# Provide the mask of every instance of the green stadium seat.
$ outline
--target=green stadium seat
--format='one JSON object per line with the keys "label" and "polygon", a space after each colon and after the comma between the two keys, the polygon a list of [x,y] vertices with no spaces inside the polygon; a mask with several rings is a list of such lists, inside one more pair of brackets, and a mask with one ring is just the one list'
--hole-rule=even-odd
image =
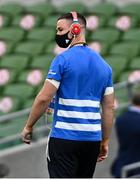
{"label": "green stadium seat", "polygon": [[28,98],[29,98],[33,96],[34,94],[34,87],[32,87],[32,86],[25,83],[20,83],[16,84],[11,84],[6,86],[3,93],[4,95],[11,96],[19,97],[21,99],[25,101],[27,97]]}
{"label": "green stadium seat", "polygon": [[[3,115],[11,112],[18,111],[16,110],[20,109],[21,105],[21,102],[19,98],[10,96],[1,96],[0,99],[0,101],[2,101],[6,98],[7,100],[7,98],[11,100],[10,102],[12,102],[12,106],[8,108],[7,107],[3,108],[5,109],[5,112],[0,110],[0,112],[3,112]],[[8,106],[8,104],[9,103],[5,102],[5,106]]]}
{"label": "green stadium seat", "polygon": [[32,14],[39,15],[45,18],[50,16],[54,11],[54,8],[51,4],[47,3],[39,3],[41,4],[37,4],[30,6],[27,7],[26,10],[27,13]]}
{"label": "green stadium seat", "polygon": [[133,58],[130,65],[130,70],[140,70],[140,57],[135,57],[137,58]]}
{"label": "green stadium seat", "polygon": [[0,6],[0,13],[6,14],[12,16],[12,17],[22,13],[24,11],[23,6],[22,6],[19,4],[12,3],[10,4],[5,4]]}
{"label": "green stadium seat", "polygon": [[120,33],[116,29],[112,29],[104,28],[105,29],[100,29],[96,31],[93,33],[92,32],[91,39],[95,41],[99,41],[104,42],[110,44],[115,42],[119,40]]}
{"label": "green stadium seat", "polygon": [[47,72],[54,57],[54,56],[50,54],[51,55],[47,54],[46,55],[38,56],[34,58],[32,62],[30,67],[34,69],[36,68],[39,69],[44,69],[46,72],[47,74]]}
{"label": "green stadium seat", "polygon": [[94,14],[106,16],[106,17],[110,17],[116,14],[117,13],[117,9],[115,5],[110,3],[101,3],[96,5],[94,5],[91,9],[90,7],[89,12],[90,12]]}
{"label": "green stadium seat", "polygon": [[46,20],[45,18],[44,26],[47,27],[51,27],[56,28],[56,24],[58,17],[58,15],[53,15],[49,16]]}
{"label": "green stadium seat", "polygon": [[55,42],[51,42],[51,44],[50,42],[46,48],[45,53],[50,53],[54,54],[54,49],[56,45],[56,43]]}
{"label": "green stadium seat", "polygon": [[116,89],[115,92],[115,96],[117,99],[119,103],[119,104],[128,102],[129,98],[128,96],[128,92],[127,88],[119,88],[121,89]]}
{"label": "green stadium seat", "polygon": [[[108,22],[108,26],[116,28],[116,23],[119,18],[120,17],[122,16],[116,16],[118,17],[115,16],[113,17],[111,17]],[[131,22],[130,28],[133,28],[137,26],[138,22],[138,18],[134,16],[127,16],[130,18],[130,22]]]}
{"label": "green stadium seat", "polygon": [[135,3],[134,4],[130,4],[126,5],[121,8],[120,9],[120,13],[128,15],[137,15],[135,16],[140,17],[140,4],[136,3],[138,4]]}
{"label": "green stadium seat", "polygon": [[31,56],[35,56],[39,54],[43,53],[45,46],[46,46],[44,42],[40,41],[25,41],[27,42],[23,42],[19,44],[18,45],[15,49],[15,52],[18,53],[22,53],[27,54]]}
{"label": "green stadium seat", "polygon": [[98,29],[102,27],[105,27],[107,22],[107,20],[105,16],[90,15],[86,17],[87,24],[87,28],[86,39],[89,40],[90,40],[90,35],[88,38],[88,31],[89,33],[94,31],[97,29]]}
{"label": "green stadium seat", "polygon": [[[17,77],[17,72],[16,71],[12,69],[2,68],[0,66],[0,72],[3,70],[7,70],[5,71],[9,73],[9,79],[7,79],[3,85],[0,85],[1,87],[7,85],[7,84],[15,82]],[[7,75],[6,76],[7,78]],[[3,77],[4,79],[4,76]],[[1,78],[2,78],[2,77],[1,76]]]}
{"label": "green stadium seat", "polygon": [[27,70],[23,71],[19,74],[18,79],[17,78],[18,83],[27,83],[35,87],[38,86],[43,83],[46,75],[47,75],[47,71],[38,69],[34,69],[32,70]]}
{"label": "green stadium seat", "polygon": [[57,11],[60,13],[67,13],[73,11],[74,11],[78,12],[82,14],[85,13],[83,14],[87,13],[87,9],[85,5],[84,4],[79,2],[80,3],[76,2],[74,3],[67,3],[63,5],[59,8],[57,8]]}
{"label": "green stadium seat", "polygon": [[122,72],[126,69],[128,60],[127,59],[127,58],[122,56],[116,55],[113,55],[105,57],[106,62],[112,67],[113,73],[113,77],[114,81],[117,81],[120,75],[121,75],[121,71]]}
{"label": "green stadium seat", "polygon": [[107,20],[108,19],[104,16],[96,16],[99,17],[99,28],[106,26]]}
{"label": "green stadium seat", "polygon": [[19,118],[11,119],[11,120],[5,123],[0,123],[0,136],[1,138],[4,137],[10,136],[16,134],[21,133],[25,123],[26,118],[25,117],[21,117]]}
{"label": "green stadium seat", "polygon": [[127,57],[129,59],[133,58],[133,57],[137,56],[137,55],[139,52],[139,44],[135,43],[131,43],[128,41],[129,42],[125,42],[116,44],[113,45],[110,51],[110,55],[111,54],[121,55]]}
{"label": "green stadium seat", "polygon": [[4,54],[5,55],[13,52],[14,51],[15,43],[15,42],[5,40],[7,41],[4,41],[2,40],[2,42],[4,42],[6,49],[4,50],[6,50]]}
{"label": "green stadium seat", "polygon": [[128,41],[140,42],[140,30],[138,29],[132,29],[128,31],[124,34],[123,39],[125,41],[129,40]]}
{"label": "green stadium seat", "polygon": [[43,27],[44,28],[36,28],[30,32],[29,33],[27,37],[27,39],[32,40],[39,40],[45,42],[49,42],[53,40],[54,40],[55,34],[55,29]]}
{"label": "green stadium seat", "polygon": [[0,13],[0,15],[3,20],[1,21],[3,21],[1,25],[1,27],[5,27],[10,25],[9,24],[11,23],[11,21],[10,17],[4,14],[4,15]]}
{"label": "green stadium seat", "polygon": [[0,39],[15,42],[17,42],[23,39],[24,37],[24,31],[21,29],[17,27],[12,27],[8,28],[10,27],[6,27],[1,29],[0,30]]}
{"label": "green stadium seat", "polygon": [[28,99],[28,100],[24,102],[23,107],[23,109],[30,108],[32,105],[35,99]]}
{"label": "green stadium seat", "polygon": [[1,67],[6,68],[10,68],[15,70],[15,72],[19,71],[20,72],[21,70],[26,68],[27,66],[28,68],[29,60],[29,56],[20,54],[13,54],[5,56],[4,56],[1,61],[0,66]]}
{"label": "green stadium seat", "polygon": [[120,82],[127,81],[128,79],[129,74],[133,71],[126,71],[122,73],[119,79]]}
{"label": "green stadium seat", "polygon": [[[24,15],[17,16],[13,19],[12,24],[14,26],[20,26],[20,23],[23,17],[27,15],[26,14]],[[42,25],[42,18],[39,16],[35,15],[34,18],[35,16],[35,23],[34,27],[37,27]]]}
{"label": "green stadium seat", "polygon": [[[109,44],[108,44],[104,42],[94,41],[90,43],[89,42],[89,47],[95,51],[99,53],[104,56],[107,55],[108,55]],[[99,46],[99,51],[98,48],[96,50],[96,46]]]}

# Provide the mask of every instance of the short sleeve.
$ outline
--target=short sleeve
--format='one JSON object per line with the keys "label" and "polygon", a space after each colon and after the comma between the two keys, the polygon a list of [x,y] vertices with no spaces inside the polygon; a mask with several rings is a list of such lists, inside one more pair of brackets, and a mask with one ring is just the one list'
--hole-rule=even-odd
{"label": "short sleeve", "polygon": [[64,72],[65,66],[65,60],[63,56],[62,55],[58,55],[52,62],[47,76],[46,79],[53,79],[60,82],[62,78]]}
{"label": "short sleeve", "polygon": [[113,93],[114,92],[113,81],[112,74],[112,70],[110,67],[109,74],[106,87],[105,90],[104,95],[109,95]]}

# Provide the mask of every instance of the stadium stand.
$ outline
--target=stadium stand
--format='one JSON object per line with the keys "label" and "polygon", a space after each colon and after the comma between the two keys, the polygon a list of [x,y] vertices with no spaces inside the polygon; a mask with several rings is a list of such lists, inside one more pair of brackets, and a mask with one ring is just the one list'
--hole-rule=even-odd
{"label": "stadium stand", "polygon": [[[89,47],[102,54],[107,62],[112,66],[114,83],[126,81],[132,72],[140,69],[140,32],[139,28],[140,20],[139,21],[140,13],[140,5],[133,4],[120,7],[110,3],[103,3],[94,5],[89,8],[85,5],[78,2],[66,4],[60,7],[56,7],[46,2],[28,6],[13,3],[9,4],[0,5],[0,88],[0,115],[2,115],[24,109],[30,107],[46,76],[51,62],[56,54],[58,54],[64,50],[57,47],[54,41],[55,29],[57,18],[60,14],[74,10],[84,14],[87,19],[87,40]],[[128,102],[128,95],[126,90],[122,91],[116,90],[116,95],[118,103],[124,103]],[[9,133],[14,132],[19,122],[17,119],[13,124],[6,122],[4,126],[9,129]],[[135,72],[135,77],[138,76],[139,72]],[[3,126],[0,122],[1,130]],[[4,130],[0,132],[3,135]]]}
{"label": "stadium stand", "polygon": [[[60,14],[74,10],[84,14],[87,20],[87,40],[89,47],[100,53],[111,66],[113,70],[113,76],[114,84],[120,83],[115,85],[116,91],[116,108],[118,108],[117,114],[121,113],[128,104],[132,93],[134,91],[140,90],[140,84],[131,84],[140,78],[140,4],[131,4],[120,6],[109,3],[100,3],[93,6],[87,6],[77,1],[69,2],[61,6],[56,7],[48,2],[41,4],[39,0],[37,4],[27,6],[17,3],[0,4],[0,151],[9,149],[14,146],[23,144],[21,140],[21,132],[24,125],[32,104],[36,95],[42,86],[54,56],[65,50],[56,46],[54,41],[55,31],[57,18]],[[9,177],[23,177],[31,175],[31,177],[46,177],[46,159],[44,159],[44,154],[38,163],[31,163],[35,166],[30,167],[30,160],[40,158],[40,149],[35,151],[31,150],[30,152],[23,148],[19,157],[17,152],[10,155],[7,151],[7,163],[11,172],[9,173]],[[108,172],[117,148],[117,144],[113,129],[113,138],[111,139],[110,158],[103,162],[99,169],[96,170],[95,177],[100,177],[107,178],[112,176]],[[51,125],[52,120],[52,116],[44,115],[39,122],[38,120],[35,130],[39,132],[34,134],[34,141],[48,135],[49,131],[47,128]],[[42,152],[46,146],[46,138],[44,139]],[[38,166],[35,170],[30,168]],[[0,155],[0,161],[4,159]],[[44,166],[40,166],[43,160]],[[21,169],[17,173],[17,168]],[[42,170],[45,172],[43,176]]]}

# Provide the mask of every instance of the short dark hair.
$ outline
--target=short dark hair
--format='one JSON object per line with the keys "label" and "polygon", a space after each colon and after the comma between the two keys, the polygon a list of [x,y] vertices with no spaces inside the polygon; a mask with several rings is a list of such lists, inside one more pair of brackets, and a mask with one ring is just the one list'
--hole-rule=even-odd
{"label": "short dark hair", "polygon": [[140,105],[140,93],[135,93],[132,98],[132,103],[135,105]]}
{"label": "short dark hair", "polygon": [[[83,24],[86,29],[86,25],[87,23],[85,17],[79,13],[77,13],[78,20],[80,24]],[[64,19],[73,20],[72,14],[71,13],[67,13],[62,15],[56,20]]]}

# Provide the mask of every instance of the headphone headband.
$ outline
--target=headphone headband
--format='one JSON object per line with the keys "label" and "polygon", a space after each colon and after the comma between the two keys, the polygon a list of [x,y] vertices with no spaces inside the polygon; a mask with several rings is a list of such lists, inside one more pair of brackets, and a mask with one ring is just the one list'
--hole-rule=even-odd
{"label": "headphone headband", "polygon": [[73,11],[71,13],[73,18],[73,22],[78,22],[77,12]]}

